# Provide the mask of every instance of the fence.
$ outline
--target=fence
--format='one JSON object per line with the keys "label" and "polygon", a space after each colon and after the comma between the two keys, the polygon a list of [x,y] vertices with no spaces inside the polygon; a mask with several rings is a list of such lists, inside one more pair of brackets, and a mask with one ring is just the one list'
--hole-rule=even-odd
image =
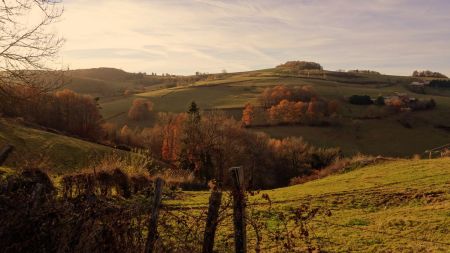
{"label": "fence", "polygon": [[[38,171],[24,171],[18,178],[9,178],[5,183],[0,181],[0,247],[3,252],[185,252],[201,252],[205,253],[218,252],[307,252],[320,251],[325,244],[338,244],[328,238],[315,236],[314,226],[319,225],[325,228],[334,227],[371,234],[382,234],[389,237],[448,247],[450,243],[386,232],[327,221],[327,217],[331,217],[331,210],[322,206],[313,206],[298,201],[298,207],[280,211],[272,207],[273,203],[268,195],[262,193],[258,203],[249,201],[248,195],[256,194],[245,190],[243,170],[239,167],[230,168],[232,183],[231,191],[224,191],[216,186],[212,188],[207,208],[190,208],[165,205],[165,199],[173,198],[172,193],[163,190],[164,182],[160,179],[155,180],[152,191],[137,186],[150,183],[144,178],[135,178],[136,184],[124,185],[127,180],[124,176],[113,171],[111,175],[120,179],[116,185],[112,185],[106,174],[93,179],[92,175],[76,176],[68,176],[70,188],[58,193],[46,174]],[[104,180],[113,189],[106,189],[95,180]],[[118,194],[119,198],[112,198],[111,193]],[[126,187],[131,188],[131,194],[127,191]]]}

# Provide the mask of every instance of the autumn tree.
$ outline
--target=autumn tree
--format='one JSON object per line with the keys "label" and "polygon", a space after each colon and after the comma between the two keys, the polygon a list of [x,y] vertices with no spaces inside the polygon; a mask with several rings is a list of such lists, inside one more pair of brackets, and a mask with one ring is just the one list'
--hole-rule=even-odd
{"label": "autumn tree", "polygon": [[336,100],[330,100],[332,101],[328,101],[327,106],[327,113],[328,115],[332,115],[338,113],[340,107],[340,103]]}
{"label": "autumn tree", "polygon": [[129,109],[128,116],[131,120],[139,121],[142,120],[146,120],[150,118],[153,114],[152,112],[153,110],[153,104],[150,100],[139,98],[138,98],[133,101],[131,108]]}
{"label": "autumn tree", "polygon": [[242,122],[245,127],[247,127],[251,126],[254,120],[255,116],[254,107],[252,104],[248,103],[247,103],[244,108],[242,118]]}
{"label": "autumn tree", "polygon": [[162,139],[161,155],[163,160],[171,162],[174,162],[178,160],[181,149],[182,127],[186,119],[186,114],[179,114],[161,113],[159,116],[161,124],[162,130]]}
{"label": "autumn tree", "polygon": [[132,130],[127,126],[129,125],[124,125],[120,130],[119,137],[120,135],[120,141],[123,143],[128,145],[131,144],[132,140],[132,136],[133,136]]}
{"label": "autumn tree", "polygon": [[290,124],[294,123],[298,123],[302,121],[304,117],[308,103],[298,102],[291,102],[287,100],[282,100],[279,104],[271,107],[268,111],[270,122],[274,124],[286,123]]}
{"label": "autumn tree", "polygon": [[282,100],[286,100],[294,102],[309,102],[313,98],[317,96],[312,87],[308,86],[289,87],[284,85],[278,85],[271,88],[267,88],[259,95],[258,99],[262,107],[269,108],[280,103]]}
{"label": "autumn tree", "polygon": [[101,130],[101,122],[102,118],[98,108],[97,101],[93,98],[91,96],[78,94],[70,90],[65,89],[61,91],[56,92],[55,96],[57,100],[58,109],[61,116],[59,120],[61,125],[61,129],[68,132],[79,136],[93,139],[97,139]]}

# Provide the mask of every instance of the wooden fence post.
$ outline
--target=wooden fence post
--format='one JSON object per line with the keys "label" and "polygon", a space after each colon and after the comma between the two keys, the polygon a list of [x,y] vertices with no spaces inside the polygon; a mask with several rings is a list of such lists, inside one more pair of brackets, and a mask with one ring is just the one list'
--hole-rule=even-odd
{"label": "wooden fence post", "polygon": [[204,234],[203,248],[202,253],[213,253],[214,241],[216,229],[218,224],[219,212],[220,207],[222,198],[222,192],[217,189],[213,189],[210,196],[209,200],[209,204],[207,220],[205,229]]}
{"label": "wooden fence post", "polygon": [[158,221],[159,211],[162,195],[162,188],[164,184],[164,183],[163,179],[159,178],[156,179],[153,204],[151,212],[151,216],[150,221],[148,227],[148,234],[145,249],[145,253],[151,253],[153,252],[155,243],[157,239],[157,227]]}
{"label": "wooden fence post", "polygon": [[231,175],[233,183],[233,187],[232,191],[233,195],[233,216],[235,235],[235,253],[247,253],[246,236],[246,219],[245,208],[246,204],[245,195],[244,179],[244,175],[242,167],[233,167],[229,170]]}
{"label": "wooden fence post", "polygon": [[13,151],[14,147],[10,145],[6,145],[0,152],[0,166],[3,165],[3,164],[6,160],[11,152]]}

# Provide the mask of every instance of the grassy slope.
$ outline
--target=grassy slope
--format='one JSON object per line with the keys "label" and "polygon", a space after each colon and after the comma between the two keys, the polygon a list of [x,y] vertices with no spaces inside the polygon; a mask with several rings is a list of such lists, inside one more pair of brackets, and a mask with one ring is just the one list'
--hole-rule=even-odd
{"label": "grassy slope", "polygon": [[[332,210],[332,217],[319,217],[312,223],[317,236],[328,238],[330,242],[323,242],[326,252],[372,252],[376,251],[389,252],[446,252],[450,249],[450,245],[426,242],[422,240],[450,243],[450,158],[430,160],[404,160],[384,163],[367,167],[343,174],[336,175],[299,185],[271,190],[263,191],[268,194],[273,202],[272,207],[282,210],[287,210],[291,207],[295,207],[301,203],[310,202],[314,205],[325,206]],[[201,208],[207,205],[209,192],[186,192],[183,200],[167,201],[165,205],[188,208]],[[251,197],[249,202],[258,203],[257,208],[262,208],[265,201],[259,198]],[[324,222],[333,223],[326,226]]]}
{"label": "grassy slope", "polygon": [[61,173],[82,168],[84,166],[96,156],[100,156],[115,151],[108,147],[85,141],[65,136],[25,127],[7,120],[0,119],[0,147],[6,144],[14,145],[16,149],[7,161],[7,165],[13,165],[22,160],[35,160],[43,157],[51,163],[52,172]]}
{"label": "grassy slope", "polygon": [[165,85],[154,79],[163,78],[161,77],[155,77],[146,75],[138,78],[135,73],[129,73],[119,69],[109,68],[94,68],[92,69],[83,69],[66,71],[65,76],[67,83],[63,88],[71,89],[76,92],[91,95],[95,97],[108,98],[119,95],[119,96],[123,94],[125,90],[129,90],[133,91],[140,90],[150,90],[156,87],[161,87]]}
{"label": "grassy slope", "polygon": [[[237,118],[240,118],[240,111],[236,109],[241,108],[248,102],[256,102],[256,97],[266,87],[278,84],[293,85],[311,85],[320,95],[328,98],[342,100],[353,94],[367,94],[372,96],[392,94],[394,92],[409,92],[402,86],[411,80],[407,77],[381,76],[367,75],[366,79],[348,80],[330,77],[330,80],[322,80],[300,77],[281,76],[270,70],[231,74],[225,79],[210,81],[202,81],[188,87],[180,87],[151,91],[126,97],[119,97],[106,101],[101,104],[103,108],[102,112],[105,118],[113,117],[109,120],[119,124],[128,124],[134,126],[149,126],[151,122],[136,123],[127,121],[126,113],[134,98],[145,97],[153,100],[155,111],[181,112],[186,110],[188,104],[194,100],[204,109],[237,108],[230,112]],[[367,114],[367,106],[354,106],[343,102],[342,112],[345,117],[341,127],[324,128],[299,126],[281,127],[274,127],[258,129],[266,132],[275,137],[296,136],[302,136],[308,141],[315,145],[322,146],[341,146],[346,154],[353,154],[357,152],[395,156],[410,156],[417,153],[421,154],[424,150],[450,142],[450,133],[440,129],[436,129],[434,125],[450,125],[450,97],[444,96],[414,94],[411,96],[427,99],[433,97],[438,103],[436,110],[412,113],[409,120],[413,128],[409,129],[403,127],[398,121],[404,114],[378,120],[354,120],[350,118]],[[348,81],[356,82],[360,81],[362,83],[348,83]]]}

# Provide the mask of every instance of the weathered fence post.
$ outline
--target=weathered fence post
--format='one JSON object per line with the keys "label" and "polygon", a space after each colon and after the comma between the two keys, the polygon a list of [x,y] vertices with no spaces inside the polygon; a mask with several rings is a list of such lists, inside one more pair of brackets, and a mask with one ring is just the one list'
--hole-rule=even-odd
{"label": "weathered fence post", "polygon": [[162,189],[164,182],[161,178],[157,178],[155,183],[155,187],[154,198],[151,212],[151,216],[150,221],[148,227],[148,234],[145,249],[145,253],[152,253],[154,249],[154,245],[157,239],[157,226],[158,222],[159,210],[160,205],[162,196]]}
{"label": "weathered fence post", "polygon": [[3,165],[3,164],[6,160],[11,152],[13,151],[14,147],[10,145],[6,145],[0,152],[0,166]]}
{"label": "weathered fence post", "polygon": [[246,236],[246,219],[245,208],[246,204],[245,195],[244,179],[244,175],[242,167],[233,167],[229,170],[231,175],[233,183],[233,187],[232,191],[233,195],[233,216],[235,235],[235,253],[247,253]]}
{"label": "weathered fence post", "polygon": [[217,189],[213,189],[210,196],[209,200],[209,204],[208,213],[204,235],[203,248],[202,253],[213,253],[214,241],[216,229],[218,224],[219,212],[220,207],[222,198],[222,192]]}

